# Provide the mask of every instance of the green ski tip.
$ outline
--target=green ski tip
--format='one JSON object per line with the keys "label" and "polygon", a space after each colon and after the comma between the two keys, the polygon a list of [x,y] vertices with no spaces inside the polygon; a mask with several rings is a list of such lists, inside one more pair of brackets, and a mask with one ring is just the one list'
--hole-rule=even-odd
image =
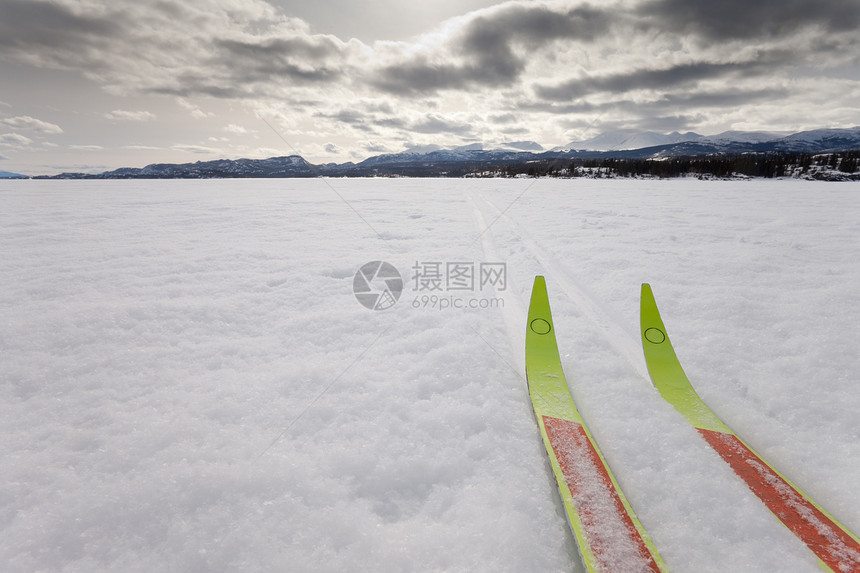
{"label": "green ski tip", "polygon": [[836,573],[860,573],[860,540],[850,531],[772,466],[744,442],[707,407],[692,387],[677,358],[658,310],[650,285],[643,283],[641,293],[641,336],[646,362],[653,382],[663,397],[677,409],[699,432],[706,441],[763,502],[777,518],[808,546],[818,558],[822,569]]}
{"label": "green ski tip", "polygon": [[670,403],[696,427],[718,431],[730,431],[726,425],[707,407],[692,387],[678,360],[656,305],[650,285],[643,283],[641,294],[641,326],[642,342],[648,368],[653,382],[664,398]]}
{"label": "green ski tip", "polygon": [[572,398],[563,372],[544,277],[537,276],[534,283],[526,328],[526,371],[530,395],[539,428],[562,498],[567,516],[585,566],[588,571],[610,573],[627,571],[648,572],[668,571],[625,497],[579,413]]}

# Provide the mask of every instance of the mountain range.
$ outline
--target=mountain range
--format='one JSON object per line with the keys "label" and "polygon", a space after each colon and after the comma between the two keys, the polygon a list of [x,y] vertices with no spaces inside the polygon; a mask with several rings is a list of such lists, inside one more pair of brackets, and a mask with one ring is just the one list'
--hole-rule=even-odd
{"label": "mountain range", "polygon": [[860,126],[846,129],[822,129],[789,134],[762,132],[729,131],[713,136],[704,136],[691,132],[665,134],[624,130],[605,133],[588,140],[576,141],[548,150],[534,142],[526,141],[506,143],[486,150],[481,143],[448,149],[428,146],[397,153],[373,156],[360,162],[312,164],[297,155],[257,159],[223,159],[181,164],[154,164],[141,168],[123,168],[98,174],[66,173],[44,178],[95,178],[114,179],[137,178],[262,178],[327,176],[426,175],[446,176],[461,175],[490,167],[546,159],[654,159],[711,155],[734,155],[748,153],[797,153],[820,154],[860,149]]}
{"label": "mountain range", "polygon": [[788,135],[787,133],[729,131],[710,137],[701,135],[694,132],[680,133],[676,131],[669,134],[664,134],[651,131],[642,132],[633,130],[618,130],[601,134],[591,139],[579,141],[573,141],[565,145],[554,148],[554,150],[574,150],[607,151],[633,150],[695,141],[703,143],[761,143],[778,140]]}
{"label": "mountain range", "polygon": [[28,176],[17,173],[0,170],[0,179],[27,179]]}

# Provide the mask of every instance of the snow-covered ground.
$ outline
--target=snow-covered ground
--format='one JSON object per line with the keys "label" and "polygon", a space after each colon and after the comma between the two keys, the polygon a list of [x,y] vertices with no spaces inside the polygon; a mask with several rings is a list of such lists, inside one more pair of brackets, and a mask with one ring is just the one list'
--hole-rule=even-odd
{"label": "snow-covered ground", "polygon": [[[116,572],[570,571],[577,558],[530,406],[523,370],[525,315],[534,275],[546,275],[564,366],[574,397],[636,512],[670,568],[676,572],[819,572],[813,554],[775,519],[687,423],[650,385],[638,340],[639,283],[650,282],[682,364],[700,395],[739,435],[854,532],[860,532],[860,189],[855,183],[542,180],[310,180],[0,182],[0,562],[5,573],[44,571]],[[405,287],[394,308],[367,310],[353,296],[354,274],[364,263],[383,260],[399,268]],[[481,263],[506,274],[481,288]]]}

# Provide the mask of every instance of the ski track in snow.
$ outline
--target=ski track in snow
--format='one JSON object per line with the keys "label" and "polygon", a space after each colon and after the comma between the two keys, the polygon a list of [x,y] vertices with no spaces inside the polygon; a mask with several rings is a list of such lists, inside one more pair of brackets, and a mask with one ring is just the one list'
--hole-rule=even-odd
{"label": "ski track in snow", "polygon": [[556,257],[542,249],[534,239],[502,210],[483,195],[480,199],[492,210],[499,213],[494,220],[502,219],[509,224],[516,236],[528,250],[540,263],[548,279],[560,288],[582,312],[583,318],[597,326],[606,340],[644,377],[648,377],[638,340],[630,337],[629,332],[619,325],[621,321],[605,302],[600,302],[595,295],[575,279],[565,270],[567,265]]}
{"label": "ski track in snow", "polygon": [[[528,302],[510,291],[494,289],[495,294],[506,301],[502,312],[510,345],[510,351],[517,366],[517,371],[527,392],[528,383],[525,374],[525,359],[524,355],[525,329]],[[483,197],[478,197],[473,193],[468,193],[469,201],[472,206],[478,233],[476,241],[480,239],[484,261],[497,261],[501,260],[494,241],[493,234],[481,207]],[[566,511],[560,498],[552,485],[555,484],[555,477],[549,463],[546,459],[544,465],[546,479],[556,508],[555,517],[556,526],[568,527]],[[585,568],[579,555],[579,548],[572,543],[567,546],[567,557],[571,564],[570,569],[573,573],[585,573]],[[545,448],[535,425],[534,439],[535,447],[541,451]],[[494,224],[500,216],[489,220]]]}
{"label": "ski track in snow", "polygon": [[[494,289],[495,294],[504,299],[504,306],[502,312],[508,334],[511,341],[511,351],[516,360],[517,370],[521,377],[525,381],[525,374],[524,352],[519,351],[524,347],[524,326],[527,316],[527,302],[515,293],[507,290]],[[482,211],[477,204],[475,197],[470,196],[470,202],[472,203],[482,249],[484,261],[499,261],[504,260],[499,253],[493,240],[493,236]]]}
{"label": "ski track in snow", "polygon": [[[576,554],[530,406],[523,370],[526,310],[535,274],[546,276],[564,369],[577,405],[637,515],[672,572],[818,572],[814,557],[770,513],[650,385],[638,341],[638,284],[650,281],[681,362],[700,395],[746,442],[854,532],[860,531],[860,474],[856,342],[860,335],[860,215],[856,184],[769,182],[480,180],[337,180],[0,182],[0,497],[0,561],[8,573],[39,571],[570,571]],[[438,294],[501,299],[502,309],[426,308],[412,278],[416,262],[506,262],[506,289]],[[367,311],[352,296],[353,276],[362,263],[384,259],[401,270],[405,290],[394,309]]]}
{"label": "ski track in snow", "polygon": [[[659,517],[650,515],[649,508],[642,500],[653,502],[661,497],[666,503],[680,491],[688,491],[688,482],[670,473],[661,477],[661,482],[645,492],[627,470],[631,451],[654,455],[654,460],[669,459],[675,449],[694,448],[699,462],[687,460],[681,464],[707,462],[722,479],[724,490],[719,494],[728,499],[742,500],[749,506],[744,512],[750,522],[767,523],[773,518],[735,478],[695,435],[691,428],[652,389],[640,348],[629,332],[620,326],[621,320],[605,301],[601,301],[566,271],[571,264],[549,253],[508,214],[520,212],[514,207],[524,194],[517,194],[509,205],[502,208],[486,198],[486,193],[472,194],[471,198],[485,255],[492,260],[498,258],[498,248],[495,236],[505,236],[510,243],[509,250],[520,250],[539,264],[534,273],[546,275],[548,284],[560,287],[557,292],[550,291],[550,302],[556,309],[563,302],[572,303],[574,319],[568,321],[566,326],[559,326],[558,313],[554,311],[561,355],[571,356],[565,370],[576,401],[635,511],[638,503],[644,510],[639,517],[653,538],[663,533],[659,527],[649,527],[659,522]],[[637,416],[648,416],[650,412],[624,410],[621,406],[630,397],[637,397],[646,405],[646,397],[672,421],[670,429],[652,425],[654,433],[671,432],[686,437],[667,447],[666,443],[659,444],[630,435],[640,425],[634,421]],[[748,566],[754,557],[736,549],[741,540],[735,527],[717,525],[686,532],[684,542],[689,548],[715,545],[705,551],[734,551],[739,554],[730,568],[738,568],[741,563]],[[619,372],[595,370],[594,374],[568,365],[590,351],[617,365],[619,356],[625,359],[629,368],[622,370],[620,379],[612,380]],[[522,297],[513,310],[505,308],[506,325],[515,350],[522,347],[525,314],[523,309],[530,291],[530,279]],[[709,515],[693,495],[685,499],[678,496],[686,514],[695,520],[708,521]],[[596,394],[603,408],[598,408],[585,390],[598,386],[610,387],[608,391]],[[588,332],[581,344],[571,344],[571,331]],[[761,560],[774,567],[774,553]],[[707,567],[698,562],[696,570],[705,571]],[[671,549],[661,549],[658,540],[658,550],[671,555]],[[788,538],[787,531],[779,531],[780,535]],[[626,442],[627,453],[619,446]],[[638,319],[633,327],[638,335]],[[795,552],[801,553],[794,539]],[[715,537],[724,543],[712,543]]]}

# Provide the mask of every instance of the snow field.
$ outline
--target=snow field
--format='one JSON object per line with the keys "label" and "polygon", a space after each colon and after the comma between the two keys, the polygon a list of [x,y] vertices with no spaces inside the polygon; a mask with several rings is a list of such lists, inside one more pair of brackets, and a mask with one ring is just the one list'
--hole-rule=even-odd
{"label": "snow field", "polygon": [[[0,559],[9,571],[569,571],[577,557],[532,413],[522,370],[525,315],[534,275],[545,274],[566,375],[579,409],[641,521],[672,571],[818,571],[814,557],[760,502],[650,385],[638,341],[639,284],[650,281],[679,358],[700,395],[741,437],[853,531],[860,531],[860,436],[856,341],[860,332],[860,205],[856,185],[795,182],[468,180],[283,180],[0,182],[0,416]],[[441,295],[504,299],[503,309],[416,309],[412,266],[430,262],[506,262],[508,288]],[[396,307],[369,312],[352,297],[353,274],[370,260],[388,260],[404,275],[404,291]]]}

